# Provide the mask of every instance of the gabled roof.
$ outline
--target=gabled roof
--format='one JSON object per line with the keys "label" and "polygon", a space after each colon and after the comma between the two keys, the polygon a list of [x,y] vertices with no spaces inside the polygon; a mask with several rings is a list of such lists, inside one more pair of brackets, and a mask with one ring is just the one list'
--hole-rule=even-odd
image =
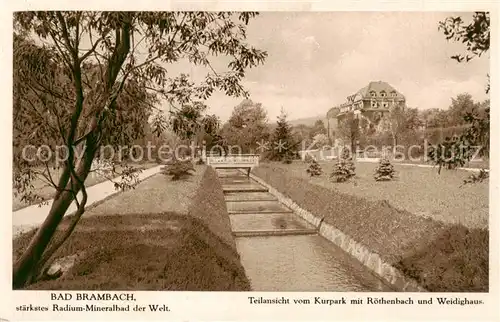
{"label": "gabled roof", "polygon": [[357,93],[359,94],[364,98],[369,98],[371,97],[370,92],[374,91],[377,93],[377,97],[379,97],[379,93],[384,90],[391,98],[390,94],[391,92],[395,92],[396,94],[396,98],[400,98],[404,99],[404,96],[395,89],[391,85],[386,82],[380,81],[372,81],[366,86],[360,89]]}
{"label": "gabled roof", "polygon": [[[405,100],[404,96],[388,83],[383,81],[371,81],[368,85],[362,88],[354,94],[348,96],[344,102],[330,109],[327,113],[327,118],[331,118],[337,116],[340,112],[340,108],[343,107],[349,106],[353,103],[361,99],[371,99],[370,91],[374,91],[377,93],[377,97],[380,97],[380,92],[385,91],[388,99]],[[391,96],[391,92],[395,92],[397,96]]]}

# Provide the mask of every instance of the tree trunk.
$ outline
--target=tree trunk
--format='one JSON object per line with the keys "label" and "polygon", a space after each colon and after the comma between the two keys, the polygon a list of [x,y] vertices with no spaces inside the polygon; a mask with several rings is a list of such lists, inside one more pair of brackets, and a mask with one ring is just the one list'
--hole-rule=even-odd
{"label": "tree trunk", "polygon": [[396,154],[397,148],[397,139],[396,135],[393,134],[392,136],[393,142],[393,152],[392,150],[393,155],[392,157],[394,158]]}
{"label": "tree trunk", "polygon": [[[39,263],[56,230],[74,199],[73,192],[76,196],[80,190],[79,185],[64,184],[60,182],[59,191],[56,195],[48,215],[30,242],[27,248],[13,266],[13,289],[23,288],[35,273],[36,274],[39,267]],[[79,163],[76,173],[84,182],[88,175],[96,150],[94,146],[88,146],[82,161],[84,161]],[[67,164],[63,172],[70,171]],[[71,189],[74,191],[61,191],[64,189]]]}
{"label": "tree trunk", "polygon": [[[65,165],[63,176],[59,182],[57,192],[48,215],[32,239],[23,254],[13,266],[13,288],[23,288],[38,269],[40,261],[56,230],[67,210],[80,190],[80,185],[68,183],[69,165]],[[116,47],[108,61],[105,77],[105,95],[107,108],[113,107],[125,81],[125,76],[118,90],[113,93],[112,89],[115,84],[118,75],[130,49],[131,15],[124,15],[122,24],[116,28]],[[81,63],[78,53],[78,43],[72,48],[68,48],[72,56],[72,65],[71,70],[76,92],[76,101],[75,110],[72,116],[70,130],[66,142],[73,144],[78,123],[83,107],[84,96],[81,75]],[[90,133],[86,140],[86,148],[83,160],[77,167],[76,172],[78,177],[84,182],[87,177],[99,143],[96,131]],[[59,20],[65,25],[64,18],[58,13]],[[72,47],[70,42],[65,34],[68,47]],[[95,118],[93,123],[98,123]]]}

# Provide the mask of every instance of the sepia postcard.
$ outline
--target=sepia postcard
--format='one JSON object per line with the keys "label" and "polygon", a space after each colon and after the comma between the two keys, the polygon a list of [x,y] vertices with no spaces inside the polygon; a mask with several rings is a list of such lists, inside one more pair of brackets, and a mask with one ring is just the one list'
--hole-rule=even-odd
{"label": "sepia postcard", "polygon": [[2,251],[0,321],[69,320],[459,320],[499,320],[498,186],[495,123],[499,123],[498,77],[499,3],[495,1],[422,1],[384,1],[282,1],[278,2],[210,1],[87,2],[76,5],[52,1],[9,2],[2,12],[2,86],[5,102],[2,137],[6,151],[0,170],[12,180],[3,184]]}

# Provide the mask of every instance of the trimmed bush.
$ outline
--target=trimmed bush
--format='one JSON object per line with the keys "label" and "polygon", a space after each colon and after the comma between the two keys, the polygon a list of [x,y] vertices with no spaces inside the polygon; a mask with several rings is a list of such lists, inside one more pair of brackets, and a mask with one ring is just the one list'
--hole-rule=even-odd
{"label": "trimmed bush", "polygon": [[162,291],[249,291],[250,286],[235,250],[231,252],[224,250],[217,239],[200,221],[182,214],[166,212],[157,214],[98,216],[83,218],[74,232],[56,255],[59,258],[86,252],[66,273],[57,279],[40,281],[27,287],[28,290],[102,290],[117,291],[121,290]]}
{"label": "trimmed bush", "polygon": [[213,234],[217,236],[226,244],[236,251],[236,246],[232,232],[230,219],[226,206],[222,185],[215,170],[211,167],[207,167],[203,175],[201,183],[189,208],[189,215],[202,221]]}
{"label": "trimmed bush", "polygon": [[175,181],[186,178],[186,177],[191,176],[193,171],[195,171],[194,166],[191,160],[182,161],[180,160],[175,160],[161,168],[161,172],[166,175],[171,176],[173,181]]}
{"label": "trimmed bush", "polygon": [[[28,289],[49,290],[146,290],[213,291],[250,291],[250,285],[236,249],[221,185],[214,170],[209,167],[198,167],[204,170],[195,172],[192,180],[174,183],[162,176],[154,176],[143,182],[136,190],[121,193],[91,210],[92,215],[82,219],[71,236],[55,255],[55,259],[85,253],[71,269],[58,279],[39,282],[31,285]],[[13,258],[20,254],[27,247],[36,229],[13,240]],[[57,232],[56,240],[69,225],[70,218],[66,217]],[[131,198],[142,203],[134,208],[127,203]],[[186,202],[185,206],[178,205]]]}

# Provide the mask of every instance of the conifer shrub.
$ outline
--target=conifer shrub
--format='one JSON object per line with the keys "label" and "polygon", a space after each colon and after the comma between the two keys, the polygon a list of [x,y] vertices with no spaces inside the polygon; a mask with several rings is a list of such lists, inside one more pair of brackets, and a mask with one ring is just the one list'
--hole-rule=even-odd
{"label": "conifer shrub", "polygon": [[394,179],[396,174],[394,167],[390,162],[391,161],[387,158],[381,158],[378,166],[375,170],[374,177],[376,181],[390,181]]}
{"label": "conifer shrub", "polygon": [[344,182],[355,176],[355,165],[350,154],[348,149],[343,149],[343,150],[330,176],[331,179],[336,182]]}
{"label": "conifer shrub", "polygon": [[308,153],[306,153],[304,157],[304,162],[309,164],[310,163],[313,161],[315,161],[315,159]]}
{"label": "conifer shrub", "polygon": [[313,159],[309,162],[309,166],[307,170],[306,171],[311,177],[318,176],[320,176],[323,172],[321,167],[317,161]]}

